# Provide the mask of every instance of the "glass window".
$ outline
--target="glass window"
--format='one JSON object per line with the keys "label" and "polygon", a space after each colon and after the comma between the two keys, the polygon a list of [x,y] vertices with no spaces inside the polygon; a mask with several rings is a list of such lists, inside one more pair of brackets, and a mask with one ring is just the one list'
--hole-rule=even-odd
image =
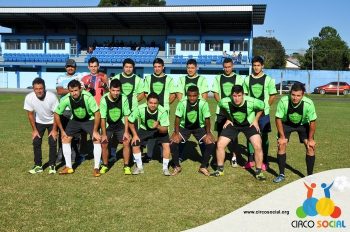
{"label": "glass window", "polygon": [[43,48],[43,40],[41,39],[28,39],[27,42],[27,49],[30,50],[42,50]]}
{"label": "glass window", "polygon": [[240,39],[236,40],[231,40],[230,43],[230,51],[248,51],[248,40]]}
{"label": "glass window", "polygon": [[208,51],[223,51],[223,40],[206,40],[205,43],[205,50]]}
{"label": "glass window", "polygon": [[5,49],[12,50],[19,50],[21,49],[20,40],[18,39],[5,39]]}
{"label": "glass window", "polygon": [[184,51],[198,51],[199,46],[197,45],[199,45],[199,41],[197,40],[181,40],[181,50]]}
{"label": "glass window", "polygon": [[65,40],[63,39],[52,39],[50,40],[49,41],[49,49],[52,50],[65,50]]}

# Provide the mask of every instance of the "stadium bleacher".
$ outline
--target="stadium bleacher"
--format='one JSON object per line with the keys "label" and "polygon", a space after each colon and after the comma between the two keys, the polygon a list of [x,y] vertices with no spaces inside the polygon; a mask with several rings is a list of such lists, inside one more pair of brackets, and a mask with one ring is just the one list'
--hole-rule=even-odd
{"label": "stadium bleacher", "polygon": [[69,54],[56,54],[32,53],[7,53],[3,54],[4,61],[9,62],[57,62],[64,62],[69,58]]}
{"label": "stadium bleacher", "polygon": [[88,60],[92,57],[96,57],[102,63],[122,63],[124,59],[129,58],[133,59],[136,63],[152,63],[155,58],[156,58],[159,51],[159,47],[142,47],[138,50],[132,50],[131,47],[96,47],[92,54],[87,55],[85,58],[84,62],[88,62]]}

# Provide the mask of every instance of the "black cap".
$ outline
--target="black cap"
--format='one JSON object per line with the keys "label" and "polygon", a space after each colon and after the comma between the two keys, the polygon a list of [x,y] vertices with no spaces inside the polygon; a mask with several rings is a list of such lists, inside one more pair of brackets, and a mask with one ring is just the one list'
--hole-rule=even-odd
{"label": "black cap", "polygon": [[76,67],[76,63],[75,60],[71,59],[68,59],[66,62],[66,66],[65,64],[66,68],[68,66]]}

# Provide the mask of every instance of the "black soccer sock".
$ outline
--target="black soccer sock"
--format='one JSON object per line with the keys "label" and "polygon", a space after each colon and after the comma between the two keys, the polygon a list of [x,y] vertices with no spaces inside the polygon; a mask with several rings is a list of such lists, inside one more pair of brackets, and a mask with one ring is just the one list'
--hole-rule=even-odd
{"label": "black soccer sock", "polygon": [[205,146],[204,153],[202,153],[203,157],[202,162],[200,168],[207,168],[208,166],[209,161],[212,153],[213,155],[216,147],[214,143],[210,143],[212,144],[208,144]]}
{"label": "black soccer sock", "polygon": [[172,143],[170,147],[172,155],[172,160],[175,166],[178,167],[180,166],[179,161],[179,144],[177,143]]}
{"label": "black soccer sock", "polygon": [[224,170],[224,166],[222,165],[218,165],[217,170],[221,172],[225,171]]}
{"label": "black soccer sock", "polygon": [[313,174],[313,170],[315,161],[315,155],[311,156],[312,155],[306,155],[306,160],[305,158],[307,169],[307,175],[311,175]]}
{"label": "black soccer sock", "polygon": [[283,175],[284,175],[284,172],[286,164],[286,153],[282,154],[277,154],[277,161],[279,168],[279,173]]}

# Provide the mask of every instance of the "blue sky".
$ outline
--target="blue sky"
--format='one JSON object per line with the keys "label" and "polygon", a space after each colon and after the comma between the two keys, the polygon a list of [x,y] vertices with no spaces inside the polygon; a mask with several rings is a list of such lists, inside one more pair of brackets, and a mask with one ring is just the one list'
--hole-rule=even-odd
{"label": "blue sky", "polygon": [[[282,42],[288,54],[296,50],[308,48],[308,40],[317,35],[323,26],[331,26],[335,28],[343,39],[350,45],[350,29],[349,25],[350,19],[350,2],[337,0],[329,1],[303,0],[281,1],[283,0],[264,0],[266,1],[257,0],[253,1],[249,0],[222,0],[215,3],[216,4],[224,5],[229,4],[267,4],[267,8],[264,25],[259,25],[254,27],[254,36],[268,36],[267,30],[273,30],[272,35]],[[35,7],[40,6],[96,6],[100,0],[10,0],[0,0],[0,6],[31,6]],[[190,5],[213,4],[213,0],[167,0],[167,5]]]}

